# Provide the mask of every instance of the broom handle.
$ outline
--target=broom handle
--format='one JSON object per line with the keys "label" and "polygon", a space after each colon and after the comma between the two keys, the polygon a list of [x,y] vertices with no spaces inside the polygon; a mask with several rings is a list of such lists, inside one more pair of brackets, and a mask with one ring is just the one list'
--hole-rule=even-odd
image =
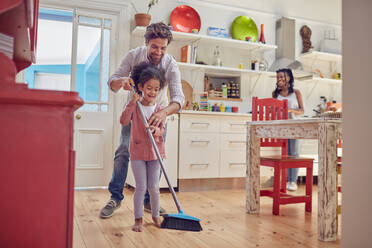
{"label": "broom handle", "polygon": [[162,170],[165,177],[170,190],[171,190],[172,195],[178,210],[178,212],[182,212],[180,205],[180,204],[177,198],[174,190],[169,179],[164,167],[162,158],[159,151],[152,134],[147,121],[143,112],[142,106],[139,101],[137,101],[137,105],[140,111],[142,119],[143,119],[148,135],[153,146]]}

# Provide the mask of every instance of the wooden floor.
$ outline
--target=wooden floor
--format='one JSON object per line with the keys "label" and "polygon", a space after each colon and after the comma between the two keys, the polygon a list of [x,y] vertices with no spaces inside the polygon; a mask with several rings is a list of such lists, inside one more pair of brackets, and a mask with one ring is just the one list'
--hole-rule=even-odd
{"label": "wooden floor", "polygon": [[[173,247],[191,248],[202,247],[229,247],[262,247],[341,247],[340,234],[336,242],[322,242],[317,240],[317,189],[315,186],[313,197],[313,210],[311,214],[305,213],[304,204],[281,205],[280,216],[272,216],[272,199],[265,197],[261,198],[261,211],[259,215],[249,215],[245,213],[245,190],[231,190],[200,192],[187,192],[177,193],[183,209],[187,214],[200,218],[203,231],[199,232],[190,232],[156,228],[152,223],[150,214],[145,213],[145,226],[143,233],[136,233],[130,230],[134,220],[133,209],[133,190],[125,189],[125,198],[121,206],[110,219],[99,219],[99,212],[109,198],[108,190],[75,191],[74,228],[73,248],[134,247],[142,248],[147,247]],[[170,212],[175,213],[176,209],[169,192],[161,193],[161,205]],[[339,234],[341,226],[339,217]],[[303,191],[303,186],[299,191]]]}

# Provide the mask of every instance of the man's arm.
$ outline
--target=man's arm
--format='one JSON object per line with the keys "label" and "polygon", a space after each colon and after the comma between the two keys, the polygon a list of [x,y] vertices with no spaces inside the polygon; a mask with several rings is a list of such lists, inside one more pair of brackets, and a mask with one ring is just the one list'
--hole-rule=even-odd
{"label": "man's arm", "polygon": [[134,85],[132,80],[128,77],[132,68],[133,58],[133,51],[129,51],[124,57],[119,67],[114,73],[115,74],[111,75],[107,83],[109,87],[112,91],[116,93],[122,87],[126,90],[130,90],[130,84]]}
{"label": "man's arm", "polygon": [[176,113],[180,111],[183,105],[184,101],[184,95],[182,89],[181,78],[179,69],[175,61],[173,59],[170,64],[168,80],[169,82],[168,88],[169,87],[171,101],[169,105],[158,112],[153,114],[149,120],[149,124],[160,127],[165,125],[166,117],[172,114]]}

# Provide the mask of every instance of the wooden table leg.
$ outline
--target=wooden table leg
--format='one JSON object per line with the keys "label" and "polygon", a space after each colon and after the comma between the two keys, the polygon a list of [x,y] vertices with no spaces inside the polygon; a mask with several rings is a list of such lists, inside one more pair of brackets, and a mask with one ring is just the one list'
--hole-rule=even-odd
{"label": "wooden table leg", "polygon": [[255,132],[255,128],[248,125],[247,134],[247,142],[246,163],[247,167],[246,174],[246,213],[259,213],[260,207],[260,139],[256,136]]}
{"label": "wooden table leg", "polygon": [[318,131],[318,152],[319,156],[318,189],[318,239],[324,241],[334,241],[337,237],[338,227],[337,204],[337,128],[335,124],[329,123],[320,123]]}

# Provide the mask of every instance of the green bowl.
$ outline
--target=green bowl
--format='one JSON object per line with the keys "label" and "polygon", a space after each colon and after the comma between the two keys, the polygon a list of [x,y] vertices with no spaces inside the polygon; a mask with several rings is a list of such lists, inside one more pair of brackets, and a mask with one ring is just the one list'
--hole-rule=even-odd
{"label": "green bowl", "polygon": [[231,30],[233,39],[241,40],[245,41],[247,36],[251,37],[250,41],[255,42],[257,41],[258,37],[258,31],[257,27],[255,23],[250,17],[244,16],[240,16],[236,17],[231,26]]}

